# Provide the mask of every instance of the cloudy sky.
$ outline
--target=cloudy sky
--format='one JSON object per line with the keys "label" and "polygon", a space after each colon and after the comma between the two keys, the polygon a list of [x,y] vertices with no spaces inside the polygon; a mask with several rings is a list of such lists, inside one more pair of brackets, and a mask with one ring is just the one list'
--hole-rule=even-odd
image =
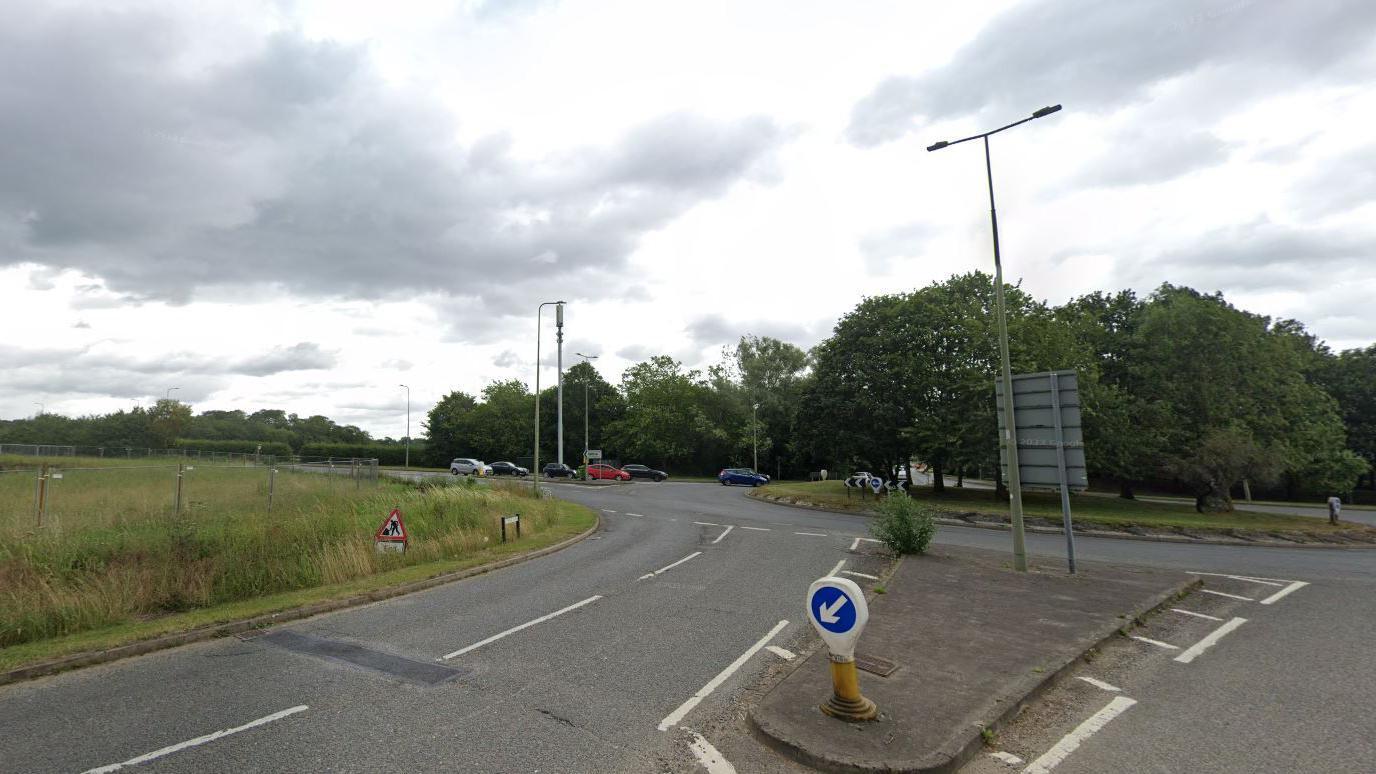
{"label": "cloudy sky", "polygon": [[172,393],[199,409],[276,407],[357,424],[379,435],[403,435],[406,382],[416,420],[450,389],[476,391],[495,378],[534,379],[536,304],[568,300],[566,365],[584,351],[611,382],[631,363],[657,352],[706,366],[743,333],[774,335],[810,347],[862,296],[906,290],[991,263],[983,159],[975,143],[929,154],[924,146],[1013,121],[1048,103],[1065,110],[995,138],[993,153],[1006,272],[1035,295],[1056,302],[1096,289],[1151,289],[1164,281],[1224,292],[1245,309],[1300,320],[1337,349],[1376,341],[1376,89],[1376,2],[1034,0],[986,3],[549,1],[48,2],[0,1],[0,417],[114,410]]}

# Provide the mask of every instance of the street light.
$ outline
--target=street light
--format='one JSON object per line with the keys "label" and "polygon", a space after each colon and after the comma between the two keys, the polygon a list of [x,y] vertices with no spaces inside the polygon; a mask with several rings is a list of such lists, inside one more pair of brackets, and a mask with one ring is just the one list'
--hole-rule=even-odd
{"label": "street light", "polygon": [[[589,442],[588,383],[585,379],[585,409],[584,413],[585,425],[585,439],[583,457],[583,461],[586,466],[590,461],[588,458]],[[599,358],[595,355],[590,356],[582,353],[575,353],[575,355],[584,359],[586,363],[590,364],[590,360]]]}
{"label": "street light", "polygon": [[754,451],[754,465],[753,469],[755,473],[759,473],[758,458],[758,435],[757,430],[758,426],[757,419],[757,411],[759,407],[759,403],[752,404],[752,435]]}
{"label": "street light", "polygon": [[170,393],[173,391],[182,389],[178,386],[174,386],[167,389],[165,396],[165,399],[170,400]]}
{"label": "street light", "polygon": [[410,431],[410,389],[408,385],[400,384],[406,391],[407,396],[406,427],[405,452],[405,460],[404,467],[409,470],[409,453]]}
{"label": "street light", "polygon": [[562,308],[564,301],[542,302],[537,308],[537,348],[535,365],[536,369],[535,380],[535,416],[534,445],[532,477],[533,494],[538,497],[539,478],[540,412],[539,408],[540,402],[540,351],[542,312],[544,306],[556,305]]}
{"label": "street light", "polygon": [[34,402],[33,405],[39,406],[38,416],[45,414],[45,404],[41,402]]}
{"label": "street light", "polygon": [[1011,499],[1010,507],[1014,547],[1014,566],[1017,571],[1027,571],[1023,513],[1013,400],[1012,381],[1000,252],[989,146],[989,136],[1062,110],[1060,104],[1041,108],[1028,117],[990,131],[953,141],[940,141],[926,148],[930,152],[975,139],[983,139],[989,195],[995,271],[995,299],[1001,361],[1001,376],[1004,396],[1003,409],[1005,431],[1001,440],[1008,462],[1008,483]]}

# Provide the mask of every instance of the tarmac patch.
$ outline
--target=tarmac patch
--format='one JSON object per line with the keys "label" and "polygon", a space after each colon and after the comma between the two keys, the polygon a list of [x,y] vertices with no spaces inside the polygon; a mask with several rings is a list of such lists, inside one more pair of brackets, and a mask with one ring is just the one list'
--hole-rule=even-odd
{"label": "tarmac patch", "polygon": [[255,641],[267,642],[287,650],[330,660],[340,661],[422,685],[436,685],[452,680],[471,671],[440,664],[417,661],[370,649],[356,644],[323,638],[287,630],[279,630],[256,637]]}

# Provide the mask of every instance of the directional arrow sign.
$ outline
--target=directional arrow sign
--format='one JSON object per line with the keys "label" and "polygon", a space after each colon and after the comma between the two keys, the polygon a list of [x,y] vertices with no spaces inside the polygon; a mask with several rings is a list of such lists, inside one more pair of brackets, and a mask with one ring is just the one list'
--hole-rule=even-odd
{"label": "directional arrow sign", "polygon": [[812,583],[809,589],[807,598],[808,616],[834,657],[847,660],[853,657],[855,643],[868,620],[868,607],[863,593],[856,583],[848,579],[833,577],[824,577]]}

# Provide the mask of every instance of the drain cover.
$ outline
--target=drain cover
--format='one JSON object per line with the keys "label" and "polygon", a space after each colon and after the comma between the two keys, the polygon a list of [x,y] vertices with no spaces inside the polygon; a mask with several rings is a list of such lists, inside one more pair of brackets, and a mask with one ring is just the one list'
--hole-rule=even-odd
{"label": "drain cover", "polygon": [[855,663],[859,669],[884,677],[889,676],[899,668],[898,664],[890,660],[875,656],[862,654],[855,654]]}

